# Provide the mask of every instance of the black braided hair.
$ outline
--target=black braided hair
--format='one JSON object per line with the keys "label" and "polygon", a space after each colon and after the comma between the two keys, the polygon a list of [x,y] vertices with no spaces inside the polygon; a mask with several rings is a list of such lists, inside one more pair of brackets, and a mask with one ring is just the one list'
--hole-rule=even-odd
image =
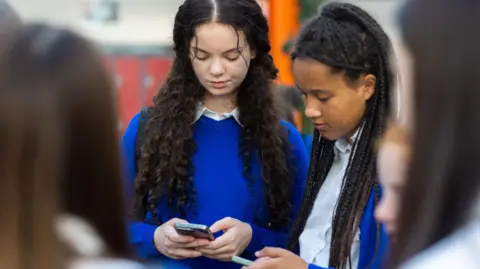
{"label": "black braided hair", "polygon": [[[302,30],[296,44],[296,49],[292,56],[293,60],[311,58],[331,67],[334,73],[344,73],[348,82],[356,82],[362,74],[372,74],[376,76],[375,92],[367,102],[367,108],[361,124],[362,130],[354,143],[353,148],[343,180],[342,189],[333,218],[332,242],[330,252],[330,267],[339,268],[346,268],[350,260],[350,250],[365,207],[372,191],[377,183],[376,160],[373,144],[384,132],[391,105],[391,90],[395,77],[390,67],[389,56],[391,45],[389,39],[380,26],[369,14],[355,5],[343,3],[333,3],[325,6],[321,14],[310,21]],[[317,195],[330,169],[334,159],[334,141],[321,138],[319,132],[315,129],[311,157],[311,162],[307,187],[301,208],[297,219],[294,224],[288,243],[288,248],[293,249],[298,245],[298,241],[313,207]]]}

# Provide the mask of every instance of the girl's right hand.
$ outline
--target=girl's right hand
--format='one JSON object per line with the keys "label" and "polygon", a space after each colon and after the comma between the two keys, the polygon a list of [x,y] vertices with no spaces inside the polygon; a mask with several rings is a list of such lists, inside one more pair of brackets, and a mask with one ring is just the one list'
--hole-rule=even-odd
{"label": "girl's right hand", "polygon": [[202,247],[207,245],[211,242],[206,239],[199,239],[189,236],[184,236],[177,233],[174,227],[175,223],[188,223],[187,221],[180,219],[174,218],[163,224],[156,229],[154,235],[154,244],[157,250],[164,255],[170,258],[178,260],[188,258],[195,258],[203,255],[198,251],[194,248]]}

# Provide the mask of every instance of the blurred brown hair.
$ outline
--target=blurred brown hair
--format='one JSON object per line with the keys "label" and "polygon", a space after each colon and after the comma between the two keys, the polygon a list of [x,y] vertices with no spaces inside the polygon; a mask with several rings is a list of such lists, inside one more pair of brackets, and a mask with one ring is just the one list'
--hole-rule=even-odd
{"label": "blurred brown hair", "polygon": [[397,268],[408,259],[435,244],[461,228],[471,216],[473,208],[478,201],[480,189],[480,117],[478,101],[480,97],[479,63],[480,57],[480,39],[478,28],[480,21],[480,2],[467,0],[408,0],[400,15],[400,23],[404,40],[414,59],[413,80],[413,110],[414,114],[412,140],[412,155],[407,184],[403,193],[400,209],[397,239],[393,243],[389,268]]}
{"label": "blurred brown hair", "polygon": [[0,58],[0,142],[1,214],[2,222],[0,229],[1,243],[0,268],[58,268],[59,250],[54,232],[54,220],[60,213],[68,213],[80,217],[89,222],[102,238],[108,248],[110,254],[114,256],[128,256],[123,185],[120,170],[118,130],[114,91],[100,57],[90,43],[70,31],[41,25],[29,25],[16,32],[9,42],[16,45]]}

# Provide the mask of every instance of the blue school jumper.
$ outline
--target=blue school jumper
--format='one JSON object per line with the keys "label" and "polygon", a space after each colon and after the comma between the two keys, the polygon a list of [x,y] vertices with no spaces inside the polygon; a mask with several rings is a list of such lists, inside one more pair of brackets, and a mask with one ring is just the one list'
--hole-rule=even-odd
{"label": "blue school jumper", "polygon": [[[189,222],[210,225],[225,217],[230,217],[238,219],[251,225],[253,232],[252,239],[242,256],[249,259],[255,259],[254,253],[266,246],[285,247],[290,226],[275,230],[269,228],[269,214],[266,202],[265,187],[261,177],[261,167],[258,154],[252,154],[251,174],[254,179],[253,188],[248,186],[248,180],[243,177],[243,161],[239,153],[239,142],[241,127],[237,121],[232,117],[219,121],[203,116],[193,124],[193,137],[197,146],[196,151],[192,159],[195,168],[194,173],[194,182],[196,189],[196,215],[192,212],[186,212],[185,219]],[[148,223],[152,214],[148,214],[144,222],[134,222],[129,225],[129,238],[139,256],[149,260],[163,260],[168,262],[167,268],[178,266],[194,269],[208,268],[225,269],[237,269],[242,266],[233,263],[214,260],[204,257],[174,261],[168,258],[157,251],[153,243],[153,234],[157,227]],[[288,131],[288,139],[291,146],[288,159],[292,172],[292,223],[301,202],[308,171],[308,159],[304,143],[296,128],[290,124],[282,121],[281,125]],[[139,119],[139,113],[131,121],[122,139],[122,144],[128,177],[128,191],[133,194],[133,183],[137,172],[135,162],[135,144]],[[158,206],[158,216],[161,222],[168,222],[170,210],[167,208],[165,200],[160,200]]]}

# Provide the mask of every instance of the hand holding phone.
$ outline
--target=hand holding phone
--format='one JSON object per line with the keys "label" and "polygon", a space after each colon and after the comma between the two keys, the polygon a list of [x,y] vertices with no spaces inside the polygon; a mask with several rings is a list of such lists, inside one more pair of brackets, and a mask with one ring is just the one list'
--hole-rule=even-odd
{"label": "hand holding phone", "polygon": [[208,226],[206,225],[187,223],[176,223],[174,226],[178,234],[186,236],[191,236],[200,239],[206,239],[212,241],[214,240],[214,237]]}
{"label": "hand holding phone", "polygon": [[196,250],[196,248],[206,246],[211,242],[207,239],[202,239],[196,238],[192,236],[188,236],[179,234],[174,227],[176,223],[189,223],[184,220],[178,219],[172,219],[158,227],[155,231],[153,240],[156,248],[159,252],[168,257],[174,259],[178,259],[193,258],[202,256],[202,253]]}

